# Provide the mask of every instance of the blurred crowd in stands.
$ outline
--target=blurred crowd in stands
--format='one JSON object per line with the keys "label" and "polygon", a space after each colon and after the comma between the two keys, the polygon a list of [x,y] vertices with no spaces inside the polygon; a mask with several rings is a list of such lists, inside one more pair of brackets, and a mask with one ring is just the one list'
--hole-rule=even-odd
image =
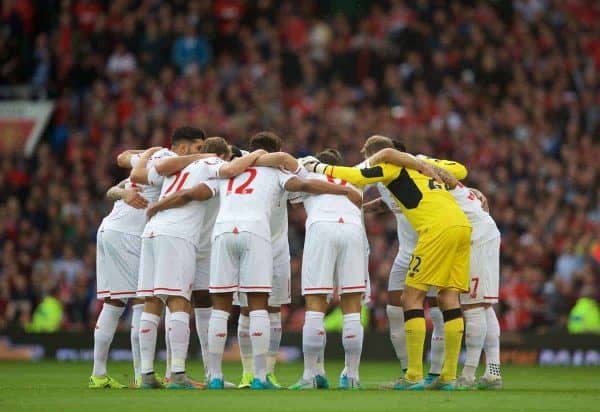
{"label": "blurred crowd in stands", "polygon": [[[600,299],[600,23],[600,3],[593,0],[514,0],[474,1],[410,0],[366,1],[324,0],[283,1],[267,0],[1,0],[0,93],[25,84],[31,99],[52,99],[57,104],[50,124],[32,158],[0,146],[0,327],[28,328],[35,314],[43,316],[45,305],[63,312],[55,328],[78,330],[92,327],[100,304],[95,298],[95,237],[99,222],[112,206],[105,196],[106,190],[128,174],[116,167],[116,155],[125,149],[169,145],[169,134],[180,125],[193,125],[242,146],[253,133],[268,128],[284,138],[284,149],[300,157],[329,146],[341,149],[347,164],[359,163],[362,141],[375,132],[403,140],[410,151],[464,162],[470,171],[466,182],[488,196],[491,212],[502,233],[501,300],[498,309],[504,331],[542,331],[566,328],[569,312],[579,298]],[[387,329],[385,312],[388,273],[398,248],[393,215],[366,216],[371,249],[370,270],[372,285],[371,330]],[[293,303],[286,311],[287,330],[301,330],[303,314],[299,275],[304,231],[304,212],[290,211],[293,286]]]}

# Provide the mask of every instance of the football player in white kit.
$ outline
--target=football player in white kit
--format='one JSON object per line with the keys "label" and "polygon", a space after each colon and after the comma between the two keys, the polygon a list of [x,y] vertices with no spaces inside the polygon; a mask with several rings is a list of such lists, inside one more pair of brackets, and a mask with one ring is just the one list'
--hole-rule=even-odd
{"label": "football player in white kit", "polygon": [[[479,191],[465,187],[456,179],[460,176],[450,173],[456,170],[455,164],[421,156],[417,156],[436,166],[436,171],[449,187],[451,193],[467,217],[473,228],[471,237],[470,278],[471,291],[461,295],[461,305],[463,309],[465,322],[465,342],[467,354],[462,374],[457,381],[457,388],[465,390],[477,387],[484,389],[501,389],[502,383],[500,372],[499,345],[500,327],[492,305],[498,302],[499,283],[500,233],[495,222],[486,209],[487,201]],[[476,386],[475,374],[483,347],[486,354],[486,370],[484,375]],[[381,161],[397,163],[396,151],[387,149],[374,157]]]}
{"label": "football player in white kit", "polygon": [[[273,274],[272,289],[268,302],[269,321],[270,325],[269,346],[267,361],[267,379],[274,387],[281,388],[275,375],[275,367],[282,336],[281,305],[291,304],[291,279],[290,256],[288,236],[288,220],[287,205],[289,192],[285,191],[273,207],[270,220],[271,240],[273,251]],[[242,293],[237,296],[237,300],[240,305],[240,311],[237,334],[242,364],[242,378],[237,388],[250,388],[253,378],[253,356],[249,328],[250,321],[246,295]],[[267,136],[263,142],[262,147],[270,153],[281,151],[281,140],[276,136]],[[261,137],[261,133],[254,137],[255,142]]]}
{"label": "football player in white kit", "polygon": [[[110,388],[123,386],[106,375],[106,362],[109,350],[118,322],[128,298],[132,300],[132,317],[131,340],[136,384],[140,382],[141,374],[139,327],[143,301],[136,298],[141,243],[140,237],[146,222],[145,209],[149,202],[155,201],[160,191],[150,186],[137,184],[126,178],[119,186],[111,188],[107,194],[110,198],[117,200],[111,212],[102,222],[98,230],[97,243],[97,297],[105,302],[97,321],[94,336],[94,368],[89,384],[90,388]],[[172,149],[183,155],[198,149],[203,144],[204,132],[199,129],[185,127],[175,130]],[[117,163],[122,167],[134,167],[143,157],[153,163],[164,155],[166,151],[154,148],[142,153],[138,151],[127,151],[118,156]]]}
{"label": "football player in white kit", "polygon": [[[171,365],[172,375],[167,387],[173,389],[197,387],[185,374],[185,363],[189,341],[189,315],[192,290],[206,290],[208,279],[205,265],[197,265],[198,251],[206,247],[201,231],[213,223],[215,206],[209,202],[204,203],[194,202],[179,208],[166,210],[152,217],[147,224],[142,235],[142,246],[138,295],[145,297],[145,303],[140,330],[140,335],[142,362],[142,388],[158,388],[162,387],[154,375],[154,362],[157,327],[165,302],[171,312],[168,323],[168,340],[171,346]],[[162,179],[161,199],[172,193],[198,186],[204,187],[205,199],[211,198],[214,194],[210,179],[234,177],[251,165],[262,152],[253,153],[228,164],[221,159],[230,157],[229,147],[223,139],[224,143],[218,153],[219,157],[193,161],[172,176]],[[158,172],[151,169],[147,172],[149,181],[157,181]],[[164,163],[156,164],[156,168],[164,167]]]}
{"label": "football player in white kit", "polygon": [[[295,174],[268,167],[252,167],[235,178],[220,182],[219,191],[221,204],[214,230],[211,263],[210,289],[213,299],[213,308],[209,329],[209,358],[210,376],[209,389],[223,389],[224,384],[221,366],[227,334],[227,323],[231,310],[234,291],[246,293],[250,314],[249,331],[253,355],[253,378],[250,389],[271,389],[276,388],[266,377],[270,335],[270,325],[268,313],[268,298],[272,290],[273,252],[270,222],[273,207],[281,198],[284,191],[342,194],[353,198],[358,194],[350,188],[319,181],[299,179]],[[269,132],[260,132],[250,140],[250,150],[268,149],[279,144],[279,137]],[[293,159],[293,167],[286,166],[287,170],[300,170],[298,163]]]}
{"label": "football player in white kit", "polygon": [[[325,194],[294,196],[293,203],[303,202],[307,213],[305,242],[302,266],[302,293],[305,298],[306,308],[303,336],[304,371],[302,378],[289,389],[327,389],[329,385],[318,360],[324,350],[326,334],[323,321],[328,304],[327,298],[337,290],[340,294],[343,317],[342,343],[346,354],[345,369],[340,379],[339,389],[360,389],[359,376],[359,367],[363,341],[363,330],[360,317],[362,297],[366,290],[366,281],[364,271],[366,255],[360,251],[364,250],[364,233],[361,209],[343,196]],[[319,161],[335,165],[341,164],[341,156],[337,150],[328,149],[315,156]],[[342,186],[353,187],[344,181],[312,173],[308,177],[337,184]]]}

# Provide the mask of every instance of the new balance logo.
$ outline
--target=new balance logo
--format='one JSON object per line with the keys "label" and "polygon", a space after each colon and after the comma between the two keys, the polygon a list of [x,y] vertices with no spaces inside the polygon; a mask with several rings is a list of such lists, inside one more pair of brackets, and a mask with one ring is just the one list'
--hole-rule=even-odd
{"label": "new balance logo", "polygon": [[348,335],[343,337],[346,339],[351,339],[356,338],[356,335]]}
{"label": "new balance logo", "polygon": [[263,335],[263,333],[261,332],[254,332],[251,336],[259,337]]}
{"label": "new balance logo", "polygon": [[147,333],[151,331],[151,329],[147,328],[143,329],[142,330],[141,328],[140,333]]}
{"label": "new balance logo", "polygon": [[224,338],[228,335],[225,333],[218,333],[214,335],[217,337],[220,338]]}

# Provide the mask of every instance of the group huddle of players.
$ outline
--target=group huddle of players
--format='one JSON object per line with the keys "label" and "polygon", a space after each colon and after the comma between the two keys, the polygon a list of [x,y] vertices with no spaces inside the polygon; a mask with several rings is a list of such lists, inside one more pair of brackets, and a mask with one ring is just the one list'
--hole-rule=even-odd
{"label": "group huddle of players", "polygon": [[[410,155],[401,144],[384,136],[369,136],[363,147],[365,161],[354,167],[343,167],[340,153],[333,148],[299,160],[281,151],[281,139],[272,132],[259,132],[250,139],[247,153],[239,150],[220,137],[207,138],[201,129],[182,127],[173,133],[171,149],[128,150],[117,157],[118,166],[131,169],[130,176],[106,193],[116,203],[97,231],[97,296],[104,301],[94,334],[94,365],[89,388],[125,388],[106,373],[108,353],[119,320],[129,300],[132,304],[131,340],[136,388],[193,388],[222,389],[236,386],[223,379],[222,363],[232,305],[239,305],[238,339],[243,367],[240,388],[281,389],[274,372],[282,332],[280,307],[291,302],[287,206],[304,207],[307,215],[301,281],[306,307],[303,337],[304,373],[290,389],[325,389],[329,387],[324,367],[325,330],[324,317],[330,297],[338,293],[343,317],[342,341],[345,353],[345,366],[339,378],[339,389],[360,389],[359,369],[363,340],[360,308],[369,294],[368,258],[369,248],[362,213],[378,213],[389,209],[397,220],[399,251],[390,273],[388,313],[391,340],[401,364],[402,377],[382,387],[399,390],[500,389],[499,326],[492,304],[498,301],[500,233],[488,212],[484,195],[459,183],[468,173],[460,163]],[[202,352],[206,383],[196,382],[185,374],[192,311]],[[167,335],[167,374],[163,380],[154,374],[157,329],[164,310]],[[423,355],[426,332],[424,306],[426,299],[434,328],[431,345],[431,369],[423,376]],[[382,196],[363,205],[362,192],[374,186]],[[461,375],[456,377],[464,331],[467,356]],[[478,380],[474,376],[483,350],[486,356],[486,371]]]}

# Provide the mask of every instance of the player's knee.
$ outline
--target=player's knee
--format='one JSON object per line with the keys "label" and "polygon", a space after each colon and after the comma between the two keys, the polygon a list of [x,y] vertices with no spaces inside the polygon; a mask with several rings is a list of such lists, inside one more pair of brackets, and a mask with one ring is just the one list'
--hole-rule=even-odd
{"label": "player's knee", "polygon": [[441,289],[437,297],[438,306],[443,310],[458,308],[460,307],[459,294],[458,290],[452,289]]}
{"label": "player's knee", "polygon": [[127,299],[121,300],[119,299],[105,298],[104,301],[105,304],[110,304],[108,305],[119,307],[123,307],[126,305],[127,301]]}
{"label": "player's knee", "polygon": [[415,288],[406,288],[402,296],[402,305],[404,308],[404,310],[421,309],[423,308],[423,301],[425,296],[425,292]]}
{"label": "player's knee", "polygon": [[361,309],[361,305],[362,293],[350,293],[346,294],[341,294],[341,309],[344,314],[353,313],[360,313]]}
{"label": "player's knee", "polygon": [[306,309],[307,311],[320,312],[325,313],[327,309],[327,296],[318,294],[305,295]]}
{"label": "player's knee", "polygon": [[184,297],[176,296],[170,296],[167,301],[167,307],[168,305],[170,311],[173,312],[189,312],[190,308],[190,302],[186,299]]}

